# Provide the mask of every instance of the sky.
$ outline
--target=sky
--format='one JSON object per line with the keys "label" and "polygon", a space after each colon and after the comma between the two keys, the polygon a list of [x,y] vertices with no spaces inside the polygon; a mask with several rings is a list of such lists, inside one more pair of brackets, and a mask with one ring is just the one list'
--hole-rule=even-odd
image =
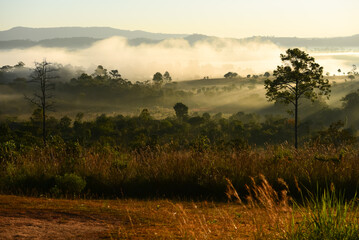
{"label": "sky", "polygon": [[94,26],[112,27],[127,30],[142,30],[152,32],[191,34],[195,33],[221,37],[231,37],[238,38],[254,36],[318,37],[350,36],[359,33],[358,21],[359,0],[247,0],[118,0],[0,0],[0,31],[9,29],[16,26],[33,27]]}

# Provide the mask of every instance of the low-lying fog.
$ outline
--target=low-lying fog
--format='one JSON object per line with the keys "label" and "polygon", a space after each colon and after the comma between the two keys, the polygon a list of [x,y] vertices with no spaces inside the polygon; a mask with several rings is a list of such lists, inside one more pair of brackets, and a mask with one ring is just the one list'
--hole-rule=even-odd
{"label": "low-lying fog", "polygon": [[[208,76],[212,78],[222,77],[228,71],[236,72],[244,77],[248,74],[262,74],[266,71],[272,71],[281,63],[279,55],[287,50],[270,42],[258,41],[254,39],[248,42],[242,42],[226,39],[218,39],[211,41],[200,41],[192,45],[183,39],[168,39],[155,44],[141,44],[137,46],[131,46],[124,37],[111,37],[97,42],[89,48],[76,50],[70,50],[62,48],[51,48],[37,47],[0,51],[0,66],[7,65],[13,65],[22,60],[28,67],[32,67],[35,61],[41,61],[45,58],[50,62],[54,62],[66,65],[81,66],[85,72],[92,73],[98,64],[108,69],[118,69],[122,76],[132,81],[139,81],[152,79],[153,73],[169,71],[174,81],[193,79],[198,79]],[[359,52],[351,52],[348,48],[348,52],[317,52],[306,50],[310,55],[315,57],[317,62],[324,67],[324,73],[338,74],[337,70],[341,68],[342,72],[349,72],[354,64],[359,65]]]}

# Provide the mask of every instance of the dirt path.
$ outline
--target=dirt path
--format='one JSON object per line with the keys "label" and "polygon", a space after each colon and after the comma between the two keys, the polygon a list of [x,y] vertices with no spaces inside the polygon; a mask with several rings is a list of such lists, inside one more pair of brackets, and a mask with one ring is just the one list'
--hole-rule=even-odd
{"label": "dirt path", "polygon": [[7,196],[0,196],[0,239],[105,239],[110,237],[110,230],[112,225],[116,224],[119,220],[113,216],[111,217],[107,214],[97,214],[90,209],[86,208],[80,209],[85,205],[77,200],[73,202],[66,200],[53,200]]}
{"label": "dirt path", "polygon": [[195,238],[200,239],[250,239],[253,228],[247,214],[242,207],[235,204],[216,204],[204,202],[175,202],[163,200],[155,201],[120,200],[62,200],[42,198],[34,198],[0,195],[0,239],[131,239],[191,239]]}
{"label": "dirt path", "polygon": [[0,216],[0,227],[1,231],[0,236],[1,239],[93,239],[104,238],[106,235],[108,227],[103,223],[99,223],[98,221],[80,216],[71,215],[70,217],[68,214],[42,211],[33,212],[25,211],[24,212],[12,213],[7,216]]}

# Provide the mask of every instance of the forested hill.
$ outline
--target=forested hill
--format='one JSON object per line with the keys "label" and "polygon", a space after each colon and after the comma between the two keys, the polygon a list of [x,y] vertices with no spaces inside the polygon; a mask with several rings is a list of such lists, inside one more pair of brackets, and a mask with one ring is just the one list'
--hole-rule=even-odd
{"label": "forested hill", "polygon": [[[226,40],[213,36],[209,36],[198,34],[175,34],[153,33],[142,31],[134,31],[124,30],[106,27],[69,27],[47,28],[34,28],[16,27],[5,31],[0,31],[0,49],[26,48],[35,46],[50,47],[79,48],[84,48],[88,47],[97,41],[111,37],[117,36],[127,38],[129,45],[152,44],[158,43],[166,39],[185,39],[191,46],[198,42],[203,42],[214,43],[218,40]],[[323,50],[328,49],[347,50],[349,49],[354,50],[359,49],[359,34],[354,36],[327,38],[308,38],[286,37],[279,37],[257,36],[248,38],[234,39],[225,39],[236,42],[243,43],[254,41],[259,42],[271,42],[279,46],[288,48],[295,47],[303,47],[311,49]]]}
{"label": "forested hill", "polygon": [[347,37],[324,38],[307,38],[285,37],[260,37],[260,39],[264,40],[268,40],[280,46],[287,47],[291,47],[296,46],[296,47],[319,48],[359,48],[359,34],[356,35]]}
{"label": "forested hill", "polygon": [[47,39],[64,38],[86,37],[91,38],[102,39],[111,37],[116,36],[121,36],[129,39],[142,38],[146,38],[156,40],[160,40],[168,38],[180,38],[188,35],[182,34],[174,34],[152,33],[138,30],[134,31],[124,30],[107,27],[67,27],[45,28],[36,28],[17,27],[4,31],[0,31],[0,41],[19,40],[25,40],[38,41]]}

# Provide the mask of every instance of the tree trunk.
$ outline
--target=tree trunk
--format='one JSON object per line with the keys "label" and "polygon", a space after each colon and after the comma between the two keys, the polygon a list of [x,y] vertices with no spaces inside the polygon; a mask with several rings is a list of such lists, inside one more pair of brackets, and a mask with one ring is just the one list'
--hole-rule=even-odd
{"label": "tree trunk", "polygon": [[41,95],[42,99],[42,123],[43,130],[42,128],[43,142],[44,146],[46,146],[46,112],[46,70],[43,66],[43,69],[44,75],[43,75],[41,80],[42,96]]}
{"label": "tree trunk", "polygon": [[298,149],[298,100],[296,96],[295,107],[295,122],[294,126],[295,130],[294,128],[295,134],[294,138],[295,142],[295,148]]}
{"label": "tree trunk", "polygon": [[45,147],[46,145],[46,121],[45,108],[43,108],[42,111],[42,131],[43,143]]}

